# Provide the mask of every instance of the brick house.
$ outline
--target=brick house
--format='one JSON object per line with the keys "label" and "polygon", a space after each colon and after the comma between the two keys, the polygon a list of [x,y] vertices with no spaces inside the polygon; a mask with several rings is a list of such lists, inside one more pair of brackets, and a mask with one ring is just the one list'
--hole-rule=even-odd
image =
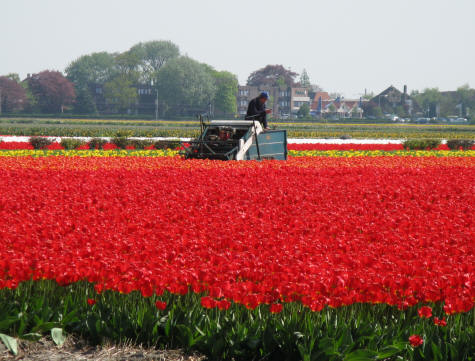
{"label": "brick house", "polygon": [[251,100],[259,95],[263,91],[269,92],[271,98],[269,100],[267,104],[268,108],[272,109],[274,117],[279,117],[296,113],[304,103],[310,104],[310,98],[308,95],[308,90],[305,88],[282,87],[250,86],[247,85],[238,87],[237,102],[238,114],[242,117],[246,114],[248,105]]}

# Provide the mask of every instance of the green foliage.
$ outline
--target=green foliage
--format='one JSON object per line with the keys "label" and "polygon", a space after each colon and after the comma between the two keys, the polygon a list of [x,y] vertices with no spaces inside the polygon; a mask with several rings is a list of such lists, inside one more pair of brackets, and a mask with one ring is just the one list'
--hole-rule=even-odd
{"label": "green foliage", "polygon": [[472,148],[475,142],[474,140],[470,139],[451,139],[447,141],[447,146],[452,150],[458,150],[460,149],[467,150]]}
{"label": "green foliage", "polygon": [[20,83],[21,82],[20,77],[18,73],[10,73],[6,75],[6,77],[16,82],[16,83]]}
{"label": "green foliage", "polygon": [[129,144],[129,139],[126,137],[114,137],[113,139],[112,137],[111,143],[115,144],[119,149],[126,149],[126,148]]}
{"label": "green foliage", "polygon": [[137,89],[133,86],[133,82],[125,76],[119,75],[108,82],[104,84],[104,96],[107,102],[117,109],[119,112],[124,112],[131,108],[137,98]]}
{"label": "green foliage", "polygon": [[104,145],[108,142],[106,140],[99,138],[92,138],[89,142],[89,148],[92,149],[103,149]]}
{"label": "green foliage", "polygon": [[145,83],[149,84],[157,79],[158,72],[161,68],[168,61],[179,57],[180,53],[177,45],[170,41],[151,41],[143,43],[139,43],[133,46],[129,51],[138,58],[141,75],[140,80]]}
{"label": "green foliage", "polygon": [[129,141],[129,145],[133,146],[136,149],[144,149],[153,145],[154,144],[153,141],[149,140],[145,140],[135,139]]}
{"label": "green foliage", "polygon": [[307,88],[311,88],[311,84],[309,76],[306,70],[307,69],[303,69],[302,73],[301,73],[299,82],[301,87]]}
{"label": "green foliage", "polygon": [[118,137],[129,137],[133,136],[133,131],[129,129],[121,129],[117,131],[116,130],[115,136]]}
{"label": "green foliage", "polygon": [[222,114],[235,114],[237,111],[237,101],[236,96],[238,89],[238,81],[236,76],[230,72],[224,71],[218,72],[213,70],[212,75],[215,81],[216,87],[216,95],[214,103],[215,108],[215,112]]}
{"label": "green foliage", "polygon": [[157,149],[175,149],[181,146],[181,142],[180,141],[164,140],[159,140],[161,141],[156,141],[154,144],[154,148]]}
{"label": "green foliage", "polygon": [[215,96],[216,88],[213,77],[210,74],[206,66],[188,57],[182,57],[168,61],[158,73],[158,78],[157,91],[162,104],[161,108],[162,114],[165,109],[167,114],[174,115],[186,114],[191,112],[196,113],[202,112],[207,110],[209,102],[212,102]]}
{"label": "green foliage", "polygon": [[75,84],[76,88],[86,88],[90,84],[101,84],[107,82],[116,73],[114,56],[106,52],[101,52],[97,53],[93,53],[88,55],[84,55],[75,60],[66,68],[65,73],[67,74],[67,78]]}
{"label": "green foliage", "polygon": [[469,111],[467,110],[470,108],[475,109],[475,89],[471,89],[468,84],[466,84],[456,89],[458,90],[456,91],[458,99],[458,100],[462,108],[461,111],[461,115],[464,117],[468,116]]}
{"label": "green foliage", "polygon": [[52,141],[49,139],[44,137],[38,136],[33,136],[35,137],[30,137],[29,142],[33,147],[35,149],[44,149],[51,144],[52,144]]}
{"label": "green foliage", "polygon": [[133,84],[138,83],[140,78],[140,59],[138,54],[131,51],[127,51],[122,53],[115,55],[114,59],[115,63],[115,67],[118,73],[118,77],[126,80]]}
{"label": "green foliage", "polygon": [[284,77],[281,76],[277,78],[275,83],[279,88],[283,88],[287,87],[286,81],[285,81]]}
{"label": "green foliage", "polygon": [[309,104],[305,103],[303,104],[302,104],[298,111],[297,115],[301,118],[308,118],[310,114],[310,108]]}
{"label": "green foliage", "polygon": [[60,143],[63,148],[67,150],[77,149],[79,147],[85,144],[86,144],[86,142],[78,139],[68,138],[62,138]]}
{"label": "green foliage", "polygon": [[79,114],[97,114],[97,109],[92,95],[88,88],[84,87],[80,87],[76,86],[76,99],[73,108],[74,113]]}
{"label": "green foliage", "polygon": [[[85,120],[58,118],[0,118],[0,134],[10,135],[31,136],[41,135],[45,136],[80,137],[116,137],[118,131],[125,131],[121,136],[130,137],[196,137],[199,132],[199,123],[195,121],[191,122],[173,121],[119,120],[106,119],[100,120]],[[287,130],[289,138],[338,138],[343,135],[349,135],[353,138],[430,139],[475,139],[475,127],[468,125],[463,125],[389,124],[382,124],[378,123],[368,124],[368,120],[345,122],[344,120],[311,122],[294,120],[281,120],[270,124]]]}
{"label": "green foliage", "polygon": [[405,149],[412,150],[417,150],[434,149],[438,147],[441,143],[441,140],[437,139],[409,139],[405,141],[404,140],[403,146]]}
{"label": "green foliage", "polygon": [[[432,319],[421,319],[417,314],[418,306],[402,311],[384,304],[359,304],[338,308],[326,308],[319,312],[314,312],[297,303],[287,303],[280,314],[270,314],[268,305],[262,305],[251,311],[238,304],[234,304],[226,311],[201,308],[199,294],[189,294],[182,296],[167,294],[145,298],[138,292],[128,294],[106,291],[98,295],[91,284],[80,282],[62,287],[53,281],[43,280],[23,282],[16,290],[4,289],[0,291],[0,332],[21,338],[30,339],[34,334],[41,335],[64,332],[85,338],[93,344],[99,344],[107,340],[122,342],[129,340],[137,344],[170,348],[182,348],[186,351],[198,351],[205,354],[210,360],[383,360],[468,360],[475,352],[475,310],[446,317],[448,326],[443,327],[435,326]],[[423,346],[414,349],[408,344],[408,336],[419,333],[424,340]],[[443,317],[442,304],[432,304],[434,316]],[[155,303],[158,299],[167,302],[167,308],[163,311],[156,310]],[[87,304],[89,297],[97,301],[93,306]]]}

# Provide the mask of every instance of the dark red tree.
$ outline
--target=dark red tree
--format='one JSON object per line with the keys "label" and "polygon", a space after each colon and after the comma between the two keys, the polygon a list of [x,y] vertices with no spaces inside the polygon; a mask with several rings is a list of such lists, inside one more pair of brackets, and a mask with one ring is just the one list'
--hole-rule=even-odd
{"label": "dark red tree", "polygon": [[26,92],[24,88],[14,80],[10,79],[11,78],[4,76],[0,76],[0,114],[3,112],[10,112],[22,110],[25,106],[27,102]]}
{"label": "dark red tree", "polygon": [[267,66],[254,72],[250,74],[247,81],[247,85],[258,86],[285,86],[283,85],[291,86],[295,86],[295,77],[299,74],[285,68],[283,65],[267,65]]}
{"label": "dark red tree", "polygon": [[37,74],[34,74],[27,79],[30,90],[37,100],[40,107],[43,112],[51,112],[49,113],[63,112],[64,106],[73,104],[76,95],[75,94],[73,83],[68,80],[63,74],[57,71],[50,71],[46,70]]}

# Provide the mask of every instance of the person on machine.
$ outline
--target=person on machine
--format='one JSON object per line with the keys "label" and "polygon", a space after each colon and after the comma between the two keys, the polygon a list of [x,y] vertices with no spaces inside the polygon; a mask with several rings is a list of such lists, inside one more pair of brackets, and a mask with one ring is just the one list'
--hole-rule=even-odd
{"label": "person on machine", "polygon": [[265,91],[265,92],[260,93],[260,95],[249,102],[248,108],[245,120],[258,120],[266,131],[268,128],[269,130],[267,120],[267,114],[269,114],[273,111],[270,109],[266,109],[266,103],[269,98],[269,93]]}

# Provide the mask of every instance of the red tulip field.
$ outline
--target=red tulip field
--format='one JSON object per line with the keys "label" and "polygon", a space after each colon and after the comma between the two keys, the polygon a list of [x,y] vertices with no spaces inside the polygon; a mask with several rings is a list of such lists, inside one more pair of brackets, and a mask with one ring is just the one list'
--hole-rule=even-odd
{"label": "red tulip field", "polygon": [[252,162],[186,161],[178,157],[83,157],[57,156],[0,156],[0,333],[34,338],[58,327],[94,342],[131,340],[137,343],[196,350],[212,359],[257,360],[470,360],[475,351],[475,157],[418,156],[292,157],[286,162],[270,161]]}

